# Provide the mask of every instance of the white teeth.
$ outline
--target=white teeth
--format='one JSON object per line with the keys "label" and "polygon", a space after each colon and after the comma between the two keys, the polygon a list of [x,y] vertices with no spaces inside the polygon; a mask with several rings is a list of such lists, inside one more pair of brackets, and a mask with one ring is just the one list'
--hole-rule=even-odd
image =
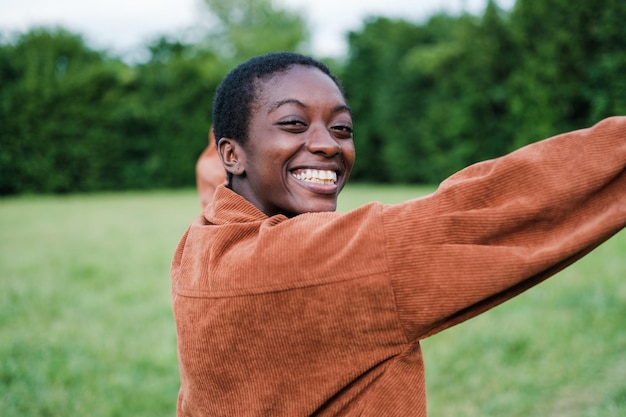
{"label": "white teeth", "polygon": [[325,184],[335,184],[337,180],[337,176],[336,172],[328,170],[304,169],[292,172],[292,174],[297,180],[304,181]]}

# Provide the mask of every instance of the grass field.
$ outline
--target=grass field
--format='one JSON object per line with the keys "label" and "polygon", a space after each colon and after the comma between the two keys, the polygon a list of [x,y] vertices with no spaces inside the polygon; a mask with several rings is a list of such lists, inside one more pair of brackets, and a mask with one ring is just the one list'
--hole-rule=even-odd
{"label": "grass field", "polygon": [[[194,191],[125,193],[54,197],[19,197],[0,200],[0,417],[68,416],[173,416],[178,385],[174,327],[170,305],[169,263],[175,244],[200,209]],[[626,416],[626,232],[622,232],[573,267],[513,300],[477,318],[424,341],[430,413],[431,417],[482,416],[506,416],[611,417]],[[345,191],[340,204],[341,211],[371,200],[394,202],[427,192],[425,188],[353,186]]]}

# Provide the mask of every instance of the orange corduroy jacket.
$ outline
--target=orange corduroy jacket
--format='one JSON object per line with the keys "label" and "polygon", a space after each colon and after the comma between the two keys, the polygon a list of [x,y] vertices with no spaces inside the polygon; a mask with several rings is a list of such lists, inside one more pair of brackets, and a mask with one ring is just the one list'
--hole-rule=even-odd
{"label": "orange corduroy jacket", "polygon": [[220,185],[213,201],[189,228],[177,248],[172,265],[172,299],[177,333],[181,385],[177,408],[177,416],[426,416],[425,383],[420,340],[499,304],[561,270],[622,229],[626,223],[626,116],[606,119],[591,128],[560,135],[523,148],[504,157],[473,165],[447,179],[429,196],[393,205],[373,203],[346,213],[305,213],[290,219],[280,215],[269,218],[242,197]]}

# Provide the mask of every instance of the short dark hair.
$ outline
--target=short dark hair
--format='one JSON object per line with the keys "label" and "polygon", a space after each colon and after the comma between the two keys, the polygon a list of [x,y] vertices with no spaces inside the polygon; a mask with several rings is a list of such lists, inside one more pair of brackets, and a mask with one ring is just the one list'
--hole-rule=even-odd
{"label": "short dark hair", "polygon": [[217,88],[213,104],[212,118],[215,137],[217,142],[225,136],[243,144],[248,140],[248,127],[254,102],[257,98],[260,86],[259,82],[264,81],[279,73],[285,72],[295,65],[309,66],[317,68],[330,77],[335,83],[343,95],[343,90],[339,81],[326,65],[308,56],[289,52],[274,52],[252,58],[236,67],[228,73]]}

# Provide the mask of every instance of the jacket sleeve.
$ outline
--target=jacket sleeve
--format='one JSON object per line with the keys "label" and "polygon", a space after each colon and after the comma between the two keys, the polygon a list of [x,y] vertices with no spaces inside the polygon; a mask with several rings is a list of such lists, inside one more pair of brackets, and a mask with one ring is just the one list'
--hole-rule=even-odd
{"label": "jacket sleeve", "polygon": [[489,309],[533,286],[577,260],[624,227],[626,223],[626,117],[613,117],[605,120],[590,128],[567,133],[529,145],[503,157],[471,166],[446,179],[432,195],[423,198],[384,208],[386,253],[400,321],[408,337],[414,340],[426,337]]}

